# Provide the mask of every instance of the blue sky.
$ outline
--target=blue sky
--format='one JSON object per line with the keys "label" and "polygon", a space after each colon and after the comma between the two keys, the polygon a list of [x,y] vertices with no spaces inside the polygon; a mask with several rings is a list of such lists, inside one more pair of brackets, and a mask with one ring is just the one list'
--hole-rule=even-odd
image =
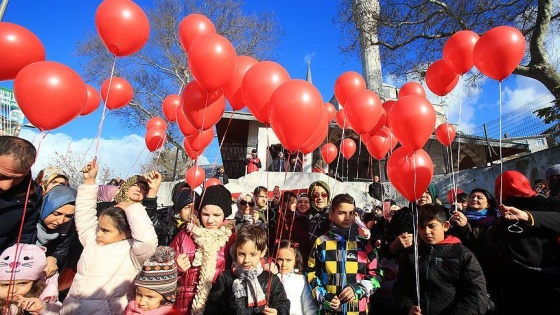
{"label": "blue sky", "polygon": [[[332,21],[336,13],[338,1],[311,0],[301,1],[264,1],[247,1],[246,11],[274,11],[283,33],[277,48],[277,62],[287,70],[292,78],[306,78],[307,59],[311,60],[313,83],[320,91],[325,102],[334,95],[334,83],[338,76],[347,71],[362,72],[358,57],[351,58],[339,52],[340,33]],[[47,60],[64,63],[80,73],[78,59],[75,54],[77,43],[82,40],[87,32],[95,32],[94,14],[101,1],[83,0],[59,0],[55,1],[33,0],[18,1],[13,0],[9,3],[2,21],[16,23],[29,29],[41,39],[46,50]],[[131,166],[130,161],[145,161],[147,152],[144,148],[143,134],[134,135],[120,126],[116,118],[109,114],[103,124],[102,141],[100,146],[108,157],[120,154],[123,161],[113,162],[113,158],[106,158],[107,164],[123,176],[136,170],[139,165]],[[66,125],[52,131],[45,137],[36,166],[41,167],[47,164],[50,155],[55,150],[66,152],[69,147],[74,150],[87,150],[96,136],[102,110],[98,110],[92,114],[84,117],[79,117]],[[486,84],[469,99],[461,98],[457,88],[447,100],[452,104],[449,110],[451,122],[456,122],[459,101],[462,105],[462,123],[476,125],[499,116],[498,108],[499,90],[496,82],[489,80]],[[504,98],[503,103],[506,110],[523,104],[523,100],[529,100],[547,93],[541,84],[532,80],[516,77],[510,77],[504,81]],[[384,72],[384,81],[399,87],[406,82],[395,80],[392,74]],[[204,153],[212,164],[217,151],[215,145]],[[22,136],[33,139],[34,135],[32,130],[26,130]],[[2,81],[0,85],[11,89],[13,81]],[[141,6],[152,5],[150,0],[135,1]],[[130,143],[130,148],[122,152],[122,143]],[[435,97],[434,102],[442,100]]]}

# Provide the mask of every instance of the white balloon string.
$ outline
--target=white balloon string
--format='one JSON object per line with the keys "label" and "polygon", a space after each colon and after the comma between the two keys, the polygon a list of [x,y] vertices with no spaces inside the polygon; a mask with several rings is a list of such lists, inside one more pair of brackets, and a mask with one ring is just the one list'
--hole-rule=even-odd
{"label": "white balloon string", "polygon": [[[459,110],[457,128],[457,152],[458,150],[457,157],[457,172],[460,172],[460,165],[461,145],[461,134],[460,130],[461,126],[462,104],[463,94],[463,86],[464,80],[463,75],[460,76],[459,95]],[[454,173],[451,175],[454,177],[454,181],[458,184],[458,179],[456,179],[456,174]],[[457,189],[456,185],[454,188]]]}
{"label": "white balloon string", "polygon": [[[499,134],[499,144],[500,166],[500,175],[503,174],[503,166],[502,145],[502,81],[499,81]],[[500,176],[500,182],[499,203],[501,206],[502,202],[502,198],[503,180],[503,176]]]}
{"label": "white balloon string", "polygon": [[[418,200],[416,197],[416,202],[412,203],[413,224],[414,256],[415,270],[416,292],[417,297],[418,305],[420,305],[420,295],[419,272],[419,264],[418,241],[418,211],[417,206]],[[416,186],[417,180],[416,165],[414,157],[412,160],[413,164],[414,177],[413,186],[413,190],[415,196],[416,194]]]}
{"label": "white balloon string", "polygon": [[361,153],[362,143],[362,139],[360,134],[359,142],[358,157],[356,163],[356,178],[359,178],[359,161]]}
{"label": "white balloon string", "polygon": [[[339,172],[338,171],[339,164],[342,158],[341,153],[342,149],[342,145],[339,146],[338,150],[337,161],[334,173],[332,174],[334,175]],[[346,124],[346,119],[345,117],[343,124],[342,132],[341,137],[340,144],[343,142],[345,134],[345,128],[344,128]]]}
{"label": "white balloon string", "polygon": [[114,77],[114,73],[116,68],[116,64],[117,58],[115,55],[111,71],[111,73],[106,97],[104,101],[105,106],[103,107],[103,111],[102,115],[98,129],[97,140],[94,156],[95,157],[97,157],[98,150],[102,132],[103,124],[106,116],[108,112],[107,109],[106,111],[107,107],[106,105],[109,98],[109,96],[111,89],[112,81]]}

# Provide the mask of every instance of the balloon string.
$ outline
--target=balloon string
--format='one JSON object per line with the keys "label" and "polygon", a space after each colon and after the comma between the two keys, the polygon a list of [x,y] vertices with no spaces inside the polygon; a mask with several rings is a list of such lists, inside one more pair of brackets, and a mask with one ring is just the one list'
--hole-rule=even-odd
{"label": "balloon string", "polygon": [[132,171],[132,170],[142,155],[145,149],[146,149],[146,145],[145,147],[144,145],[141,151],[131,166],[128,170],[125,176],[125,178],[128,178],[130,175]]}
{"label": "balloon string", "polygon": [[[455,175],[453,161],[454,161],[453,156],[452,143],[450,143],[449,146],[446,146],[446,151],[448,154],[447,160],[450,164],[451,170],[451,186],[453,190],[454,197],[453,201],[457,203],[457,195],[458,195],[456,182],[455,179]],[[446,109],[447,123],[449,123],[449,106],[446,106]],[[451,139],[449,128],[446,128],[448,139]],[[452,201],[448,200],[451,206]]]}
{"label": "balloon string", "polygon": [[[459,132],[461,125],[462,106],[463,94],[463,88],[464,80],[463,75],[460,76],[459,93],[460,97],[459,98],[459,110],[457,128],[457,152],[458,150],[457,157],[457,172],[461,171],[460,167],[461,145],[461,132]],[[456,174],[452,172],[452,175],[456,184],[458,185],[458,179],[456,179]]]}
{"label": "balloon string", "polygon": [[[341,165],[342,168],[343,164],[342,162],[341,164],[340,162],[342,158],[341,156],[342,146],[339,146],[337,161],[334,174],[338,173],[339,162]],[[345,132],[346,128],[344,128],[346,125],[346,116],[343,123],[343,125],[341,137],[340,144],[342,144],[342,140],[343,142],[345,136]]]}
{"label": "balloon string", "polygon": [[[221,141],[219,143],[219,151],[220,153],[226,136],[230,126],[233,116],[234,112],[232,111],[225,130]],[[214,161],[213,165],[216,165],[217,163],[218,155],[216,155]],[[214,167],[212,170],[212,174],[214,171]]]}
{"label": "balloon string", "polygon": [[[499,134],[499,143],[500,165],[500,174],[503,174],[503,166],[502,145],[502,81],[499,81]],[[502,196],[503,182],[503,176],[500,176],[500,194],[499,199],[500,205],[502,204],[502,200],[503,194]]]}
{"label": "balloon string", "polygon": [[[412,159],[413,165],[414,178],[413,183],[413,190],[416,200],[416,201],[412,203],[413,219],[413,229],[414,251],[415,274],[416,282],[416,293],[417,297],[418,305],[420,305],[420,295],[419,272],[419,264],[418,241],[418,210],[417,208],[418,198],[416,198],[417,193],[416,192],[417,177],[416,168],[416,159],[414,158]],[[414,151],[413,155],[417,153]]]}
{"label": "balloon string", "polygon": [[361,136],[360,134],[359,146],[358,153],[358,157],[356,163],[356,178],[359,178],[359,162],[361,151],[362,145]]}

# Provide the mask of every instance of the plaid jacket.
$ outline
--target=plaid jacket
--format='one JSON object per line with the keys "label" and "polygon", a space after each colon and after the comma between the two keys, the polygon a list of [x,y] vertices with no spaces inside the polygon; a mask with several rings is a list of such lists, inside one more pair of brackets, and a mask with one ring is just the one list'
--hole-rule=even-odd
{"label": "plaid jacket", "polygon": [[[378,261],[378,255],[377,250],[373,248],[368,240],[357,237],[348,240],[343,236],[335,234],[330,231],[316,240],[311,251],[308,262],[308,281],[311,287],[313,296],[319,303],[320,314],[328,315],[333,314],[364,315],[368,313],[369,296],[379,288],[383,276]],[[330,303],[335,295],[339,294],[347,286],[351,286],[354,290],[356,299],[349,303],[344,303],[335,311],[330,310]]]}

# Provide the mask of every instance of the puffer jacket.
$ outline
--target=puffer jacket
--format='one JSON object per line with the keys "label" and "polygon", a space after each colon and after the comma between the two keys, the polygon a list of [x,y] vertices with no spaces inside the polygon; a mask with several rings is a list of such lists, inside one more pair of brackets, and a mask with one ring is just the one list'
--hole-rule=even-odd
{"label": "puffer jacket", "polygon": [[[177,307],[187,314],[191,314],[193,299],[197,293],[196,288],[199,283],[199,279],[201,267],[199,266],[190,266],[192,267],[185,271],[179,270],[178,287],[177,296],[175,304]],[[195,254],[198,248],[191,235],[186,229],[182,229],[171,243],[169,246],[175,250],[176,255],[183,254],[187,254],[192,265],[195,258]],[[221,272],[231,267],[232,259],[230,254],[230,250],[235,240],[235,235],[233,232],[229,239],[224,246],[222,246],[217,254],[217,259],[213,282],[214,284]]]}
{"label": "puffer jacket", "polygon": [[98,185],[84,185],[79,186],[76,201],[76,208],[75,221],[79,239],[84,248],[77,267],[77,271],[68,295],[64,301],[60,314],[104,314],[123,314],[128,302],[133,296],[133,280],[140,270],[143,264],[154,252],[157,246],[157,237],[151,222],[142,204],[133,204],[124,210],[131,229],[132,238],[106,245],[98,245],[96,241],[96,231],[98,227],[98,220],[96,214],[96,201]]}
{"label": "puffer jacket", "polygon": [[[229,269],[222,273],[212,288],[206,306],[204,315],[220,315],[224,314],[239,315],[262,314],[264,311],[264,306],[253,307],[249,308],[247,297],[236,298],[232,290],[235,278],[232,271]],[[288,315],[290,311],[290,301],[287,297],[284,287],[280,280],[277,276],[273,275],[267,271],[263,271],[258,277],[258,280],[264,293],[267,294],[267,307],[276,309],[278,315]],[[268,287],[269,283],[271,283],[270,292]]]}

